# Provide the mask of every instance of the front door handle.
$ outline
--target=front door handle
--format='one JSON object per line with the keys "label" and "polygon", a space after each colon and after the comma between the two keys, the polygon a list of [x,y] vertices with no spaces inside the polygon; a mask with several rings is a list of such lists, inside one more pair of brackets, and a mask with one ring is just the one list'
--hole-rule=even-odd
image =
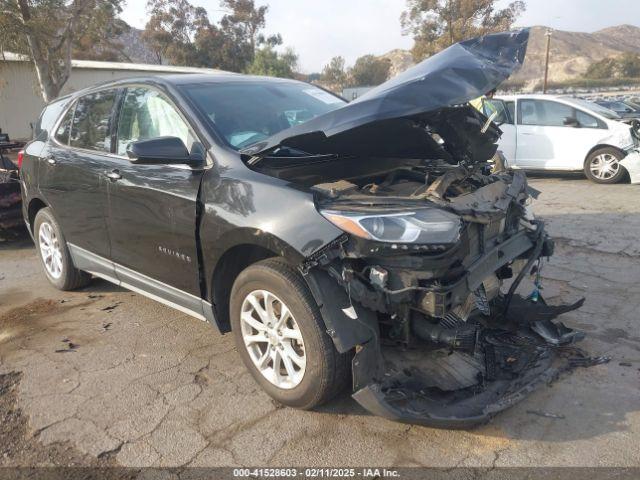
{"label": "front door handle", "polygon": [[58,162],[57,161],[54,156],[50,156],[46,158],[47,163],[50,165],[54,165]]}
{"label": "front door handle", "polygon": [[122,178],[122,176],[119,171],[117,169],[107,173],[106,176],[112,181],[116,181]]}

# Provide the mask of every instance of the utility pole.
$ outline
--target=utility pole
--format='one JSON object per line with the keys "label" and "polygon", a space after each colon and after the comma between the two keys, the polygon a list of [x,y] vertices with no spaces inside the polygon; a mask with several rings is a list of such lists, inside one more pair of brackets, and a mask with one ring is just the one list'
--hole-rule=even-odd
{"label": "utility pole", "polygon": [[549,66],[550,48],[552,32],[552,28],[548,28],[545,33],[547,39],[546,46],[546,55],[545,68],[543,88],[543,93],[545,94],[547,93],[548,79],[548,70]]}

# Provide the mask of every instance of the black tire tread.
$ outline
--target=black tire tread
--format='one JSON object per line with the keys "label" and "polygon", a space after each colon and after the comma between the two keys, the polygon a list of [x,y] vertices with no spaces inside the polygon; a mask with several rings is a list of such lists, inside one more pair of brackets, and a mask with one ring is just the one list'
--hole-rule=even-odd
{"label": "black tire tread", "polygon": [[271,273],[275,273],[287,281],[291,288],[303,299],[309,318],[313,318],[322,332],[320,339],[321,357],[327,361],[327,368],[323,370],[331,374],[320,379],[321,385],[315,398],[299,408],[305,410],[314,408],[328,401],[344,390],[345,386],[349,383],[351,375],[351,352],[340,354],[335,348],[331,339],[326,331],[324,322],[321,315],[320,310],[306,283],[297,269],[281,257],[273,257],[253,264],[238,276],[239,280],[249,270],[263,269]]}
{"label": "black tire tread", "polygon": [[53,285],[57,288],[63,291],[71,291],[84,287],[90,283],[92,277],[89,273],[79,270],[73,265],[65,238],[61,228],[54,215],[49,207],[45,207],[37,212],[34,222],[34,237],[37,243],[38,228],[41,218],[45,217],[54,227],[65,252],[65,258],[67,265],[65,272],[64,281],[59,285]]}

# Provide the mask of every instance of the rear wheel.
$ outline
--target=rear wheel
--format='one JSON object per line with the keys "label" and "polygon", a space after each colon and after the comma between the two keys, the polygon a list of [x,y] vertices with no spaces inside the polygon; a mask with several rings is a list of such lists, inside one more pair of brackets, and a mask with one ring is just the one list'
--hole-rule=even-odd
{"label": "rear wheel", "polygon": [[237,278],[232,289],[230,306],[231,324],[237,349],[245,364],[255,379],[267,393],[280,403],[297,408],[310,409],[330,399],[347,385],[349,378],[350,354],[338,354],[326,330],[319,309],[300,274],[282,259],[272,258],[257,263],[244,270]]}
{"label": "rear wheel", "polygon": [[597,183],[608,184],[612,184],[620,182],[624,177],[626,173],[625,169],[618,163],[624,157],[621,152],[613,148],[602,148],[591,153],[588,157],[585,163],[584,170],[587,178]]}
{"label": "rear wheel", "polygon": [[59,225],[49,208],[44,208],[37,212],[34,223],[34,236],[37,250],[47,277],[51,284],[61,290],[73,290],[85,286],[90,282],[91,276],[87,273],[76,269],[72,262],[66,242]]}

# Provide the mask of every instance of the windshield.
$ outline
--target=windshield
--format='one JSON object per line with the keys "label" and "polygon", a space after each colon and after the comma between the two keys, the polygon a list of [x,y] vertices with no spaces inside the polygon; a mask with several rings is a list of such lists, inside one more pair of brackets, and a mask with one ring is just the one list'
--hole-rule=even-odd
{"label": "windshield", "polygon": [[197,109],[208,119],[215,130],[235,149],[240,150],[261,141],[286,129],[343,106],[347,103],[338,97],[312,85],[294,82],[257,81],[253,82],[241,81],[233,82],[184,85],[180,87],[193,102]]}
{"label": "windshield", "polygon": [[577,98],[573,98],[569,99],[565,99],[581,107],[592,111],[608,119],[617,120],[621,117],[614,111],[592,102],[583,99]]}

